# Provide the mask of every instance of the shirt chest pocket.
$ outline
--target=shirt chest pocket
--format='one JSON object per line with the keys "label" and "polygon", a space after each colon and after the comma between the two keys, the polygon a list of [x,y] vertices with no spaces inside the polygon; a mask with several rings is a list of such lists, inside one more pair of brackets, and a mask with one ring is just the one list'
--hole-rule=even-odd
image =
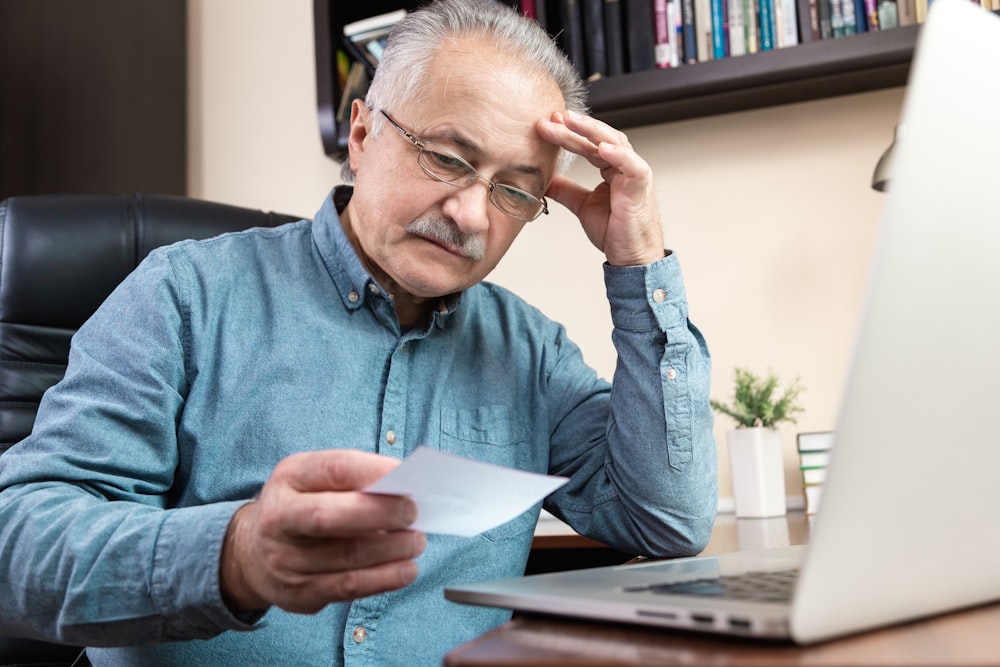
{"label": "shirt chest pocket", "polygon": [[[511,468],[520,468],[518,461],[519,450],[527,446],[527,430],[524,424],[516,420],[513,410],[506,406],[483,406],[468,409],[441,408],[440,449],[446,452],[489,463]],[[484,533],[483,537],[492,542],[504,540],[532,530],[537,520],[538,508],[533,508],[511,521]]]}
{"label": "shirt chest pocket", "polygon": [[517,468],[517,455],[518,445],[526,443],[526,427],[515,420],[513,412],[508,406],[493,405],[460,409],[444,407],[441,411],[441,450],[474,459],[508,467]]}

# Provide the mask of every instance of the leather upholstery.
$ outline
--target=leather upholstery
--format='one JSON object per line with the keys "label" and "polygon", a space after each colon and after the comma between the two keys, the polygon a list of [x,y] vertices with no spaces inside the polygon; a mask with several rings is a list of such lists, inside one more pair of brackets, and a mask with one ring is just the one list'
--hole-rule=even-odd
{"label": "leather upholstery", "polygon": [[[182,197],[134,194],[130,195],[42,195],[11,197],[0,203],[0,454],[30,433],[42,394],[62,377],[66,368],[71,336],[121,281],[156,247],[186,239],[200,239],[252,227],[276,226],[299,218]],[[0,665],[68,664],[81,650],[0,636]]]}

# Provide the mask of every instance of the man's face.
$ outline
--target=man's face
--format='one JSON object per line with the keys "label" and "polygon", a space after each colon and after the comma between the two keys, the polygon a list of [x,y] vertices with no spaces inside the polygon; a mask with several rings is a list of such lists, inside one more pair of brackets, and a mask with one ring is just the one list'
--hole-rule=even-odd
{"label": "man's face", "polygon": [[[417,164],[417,149],[387,121],[377,137],[370,136],[371,113],[361,109],[352,125],[351,164],[356,174],[354,194],[345,214],[347,231],[371,273],[397,298],[429,299],[460,291],[482,280],[495,267],[525,224],[501,212],[488,201],[488,184],[481,179],[464,188],[431,179]],[[514,185],[541,198],[554,172],[559,150],[541,139],[535,131],[535,122],[565,108],[557,86],[508,54],[470,38],[441,48],[430,64],[428,80],[416,98],[386,112],[401,126],[421,140],[450,149],[471,164],[483,178]]]}

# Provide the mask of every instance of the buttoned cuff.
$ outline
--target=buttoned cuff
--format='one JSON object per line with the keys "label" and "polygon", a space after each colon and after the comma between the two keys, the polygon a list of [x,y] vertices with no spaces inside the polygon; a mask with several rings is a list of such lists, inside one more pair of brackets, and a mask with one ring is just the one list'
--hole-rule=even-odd
{"label": "buttoned cuff", "polygon": [[667,250],[667,256],[650,264],[642,266],[615,267],[605,263],[604,271],[607,294],[611,307],[612,322],[616,328],[631,331],[668,330],[679,326],[686,322],[688,313],[687,301],[679,263],[675,254]]}

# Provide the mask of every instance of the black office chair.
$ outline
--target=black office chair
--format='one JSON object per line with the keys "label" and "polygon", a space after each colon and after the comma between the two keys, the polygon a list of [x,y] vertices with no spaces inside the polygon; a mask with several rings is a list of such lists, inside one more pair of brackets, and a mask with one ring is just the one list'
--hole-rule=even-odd
{"label": "black office chair", "polygon": [[[182,197],[137,195],[43,195],[11,197],[0,203],[0,455],[30,433],[43,392],[61,379],[66,370],[71,336],[152,249],[180,240],[208,238],[227,232],[262,226],[273,227],[299,218]],[[0,635],[0,667],[89,664],[80,648]]]}

